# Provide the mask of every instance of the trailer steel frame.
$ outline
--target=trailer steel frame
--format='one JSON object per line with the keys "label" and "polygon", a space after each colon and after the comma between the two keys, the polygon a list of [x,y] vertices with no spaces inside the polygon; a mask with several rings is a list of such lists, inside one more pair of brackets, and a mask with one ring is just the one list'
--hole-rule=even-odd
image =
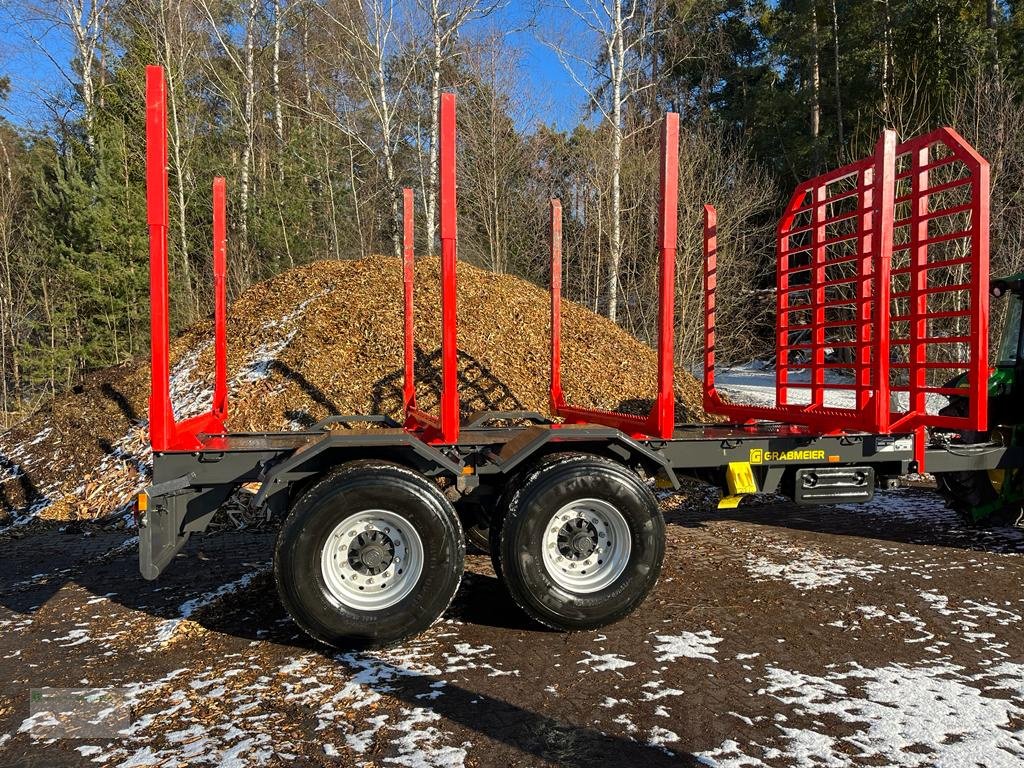
{"label": "trailer steel frame", "polygon": [[[1019,467],[1024,463],[1020,450],[992,444],[950,446],[926,440],[925,427],[981,427],[985,424],[984,353],[970,363],[967,390],[973,404],[967,421],[928,420],[920,406],[927,389],[913,378],[908,411],[891,419],[887,396],[886,356],[881,355],[889,301],[870,301],[866,288],[856,295],[859,309],[877,332],[857,336],[858,404],[871,412],[863,422],[857,414],[835,414],[816,393],[808,408],[751,409],[726,403],[714,391],[716,212],[707,206],[705,226],[707,326],[705,357],[705,403],[738,419],[735,423],[678,424],[674,414],[674,303],[678,196],[678,116],[668,113],[663,124],[659,213],[659,321],[657,396],[647,417],[568,406],[561,384],[561,203],[551,200],[551,406],[560,423],[531,412],[482,412],[460,419],[456,338],[456,282],[455,95],[443,94],[440,107],[440,216],[442,303],[442,381],[439,413],[430,415],[417,406],[414,376],[413,301],[414,267],[412,190],[403,192],[404,419],[401,423],[382,415],[333,415],[303,431],[236,433],[227,432],[225,180],[214,181],[215,387],[210,412],[177,423],[169,393],[169,336],[167,268],[168,211],[165,89],[162,68],[147,68],[147,205],[150,236],[152,381],[150,435],[153,448],[153,478],[140,509],[140,569],[146,579],[156,578],[171,562],[192,533],[203,531],[219,507],[246,482],[260,484],[250,503],[280,514],[307,483],[342,463],[360,459],[390,460],[444,481],[462,497],[504,485],[548,454],[569,450],[605,456],[677,487],[685,475],[715,482],[732,494],[780,490],[796,470],[826,473],[840,468],[869,467],[880,484],[926,466],[933,471]],[[888,212],[896,201],[895,136],[884,134],[878,155],[797,188],[780,234],[780,273],[792,250],[786,250],[802,195],[811,190],[814,211],[823,211],[830,200],[821,193],[833,180],[859,173],[861,193],[869,188],[881,205],[858,211],[861,271],[850,283],[885,291],[892,220]],[[987,165],[963,141],[947,130],[901,145],[915,159],[908,177],[916,180],[911,201],[922,199],[926,174],[936,166],[923,152],[937,140],[953,141],[956,160],[973,165],[972,231],[969,235],[975,269],[987,264]],[[930,240],[922,224],[932,213],[919,204],[910,220],[912,261],[911,322],[919,331],[907,344],[919,354],[928,340],[920,325],[926,322],[925,252]],[[987,321],[986,272],[975,272],[970,288],[973,332],[981,333]],[[815,336],[812,387],[824,393],[824,336]],[[822,285],[821,219],[816,219],[811,271],[819,291]],[[779,331],[780,350],[792,345],[784,322]],[[973,340],[972,352],[986,353],[987,338]],[[793,289],[781,276],[779,302]],[[866,245],[865,230],[880,231],[882,256],[875,234]],[[816,318],[824,323],[824,303],[818,294]],[[850,500],[837,491],[829,500]]]}

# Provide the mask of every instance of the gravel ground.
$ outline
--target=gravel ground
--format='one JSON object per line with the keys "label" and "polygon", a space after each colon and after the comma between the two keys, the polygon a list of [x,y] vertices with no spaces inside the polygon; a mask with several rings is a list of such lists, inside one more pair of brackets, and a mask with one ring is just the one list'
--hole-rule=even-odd
{"label": "gravel ground", "polygon": [[[506,598],[485,557],[470,557],[460,594],[445,617],[419,639],[383,653],[325,653],[300,634],[278,605],[268,573],[272,533],[224,533],[194,539],[187,552],[158,582],[145,583],[137,574],[135,541],[126,532],[76,531],[26,526],[0,546],[0,766],[73,765],[587,766],[1021,766],[1024,759],[1024,531],[966,531],[930,490],[908,489],[879,495],[869,506],[826,508],[765,504],[716,513],[669,495],[663,501],[670,529],[665,571],[656,590],[637,614],[603,631],[561,635],[532,625]],[[55,738],[45,715],[29,716],[30,689],[42,687],[119,687],[132,715],[115,737]]]}

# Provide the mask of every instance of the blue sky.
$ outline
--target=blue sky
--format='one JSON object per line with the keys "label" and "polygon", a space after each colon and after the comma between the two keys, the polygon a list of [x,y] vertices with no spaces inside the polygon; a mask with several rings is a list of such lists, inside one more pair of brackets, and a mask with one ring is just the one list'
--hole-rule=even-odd
{"label": "blue sky", "polygon": [[[508,44],[520,54],[517,75],[526,79],[526,90],[533,98],[535,114],[521,116],[525,122],[543,121],[560,129],[570,129],[578,122],[586,101],[586,95],[566,71],[556,55],[541,39],[549,39],[558,34],[579,43],[584,37],[583,31],[574,27],[571,15],[545,3],[539,11],[534,11],[534,2],[509,1],[487,19],[467,25],[466,34],[474,35],[499,30],[505,33]],[[49,121],[51,115],[42,97],[68,86],[60,68],[67,68],[71,55],[71,47],[61,34],[42,24],[17,25],[0,3],[0,75],[10,77],[12,87],[10,100],[0,108],[5,118],[25,127],[38,127]]]}

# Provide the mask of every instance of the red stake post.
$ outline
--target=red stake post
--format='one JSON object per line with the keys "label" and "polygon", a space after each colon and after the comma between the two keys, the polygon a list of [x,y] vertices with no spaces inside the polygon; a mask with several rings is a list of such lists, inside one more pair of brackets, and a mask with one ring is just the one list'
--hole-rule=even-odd
{"label": "red stake post", "polygon": [[441,95],[440,110],[440,141],[439,152],[440,174],[440,210],[442,329],[442,381],[440,411],[441,440],[446,443],[454,443],[459,435],[460,407],[457,385],[457,310],[456,280],[457,260],[456,179],[456,94],[446,93]]}
{"label": "red stake post", "polygon": [[149,404],[150,435],[153,451],[158,452],[169,449],[174,434],[174,417],[170,398],[169,339],[168,248],[168,183],[167,176],[166,99],[164,73],[160,66],[148,66],[146,70],[146,106],[147,220],[149,231],[151,319],[151,392]]}
{"label": "red stake post", "polygon": [[163,67],[150,65],[146,71],[146,143],[147,222],[149,231],[151,339],[151,389],[149,405],[149,426],[151,446],[154,452],[197,449],[203,447],[202,435],[222,434],[225,430],[224,421],[227,415],[226,347],[226,192],[224,179],[216,178],[213,185],[213,253],[215,308],[215,379],[213,401],[209,411],[176,423],[170,396],[168,226],[169,220],[166,88]]}
{"label": "red stake post", "polygon": [[[442,366],[439,416],[435,417],[422,411],[413,404],[406,411],[406,427],[412,430],[422,429],[425,439],[433,443],[453,444],[458,440],[460,428],[460,404],[457,380],[458,351],[457,346],[457,239],[456,206],[456,103],[454,93],[443,93],[440,100],[439,121],[439,208],[441,251],[441,297],[442,309],[441,348]],[[409,235],[406,245],[408,262],[411,243],[411,218],[407,212],[405,224]],[[411,323],[411,283],[407,303],[406,323]],[[407,346],[411,345],[411,326],[406,327]],[[411,369],[407,358],[407,381],[411,381]]]}
{"label": "red stake post", "polygon": [[416,401],[414,371],[414,319],[413,294],[415,269],[414,256],[414,196],[412,188],[404,188],[403,193],[403,266],[404,310],[404,365],[403,406],[407,417],[410,410],[416,408]]}
{"label": "red stake post", "polygon": [[215,378],[212,409],[213,416],[223,421],[227,418],[227,308],[226,263],[227,238],[226,233],[226,180],[222,177],[216,177],[213,182],[212,194],[213,204],[213,260],[215,307]]}
{"label": "red stake post", "polygon": [[550,406],[552,413],[556,413],[565,403],[561,380],[560,362],[561,354],[561,303],[562,281],[561,271],[562,267],[562,209],[560,200],[553,198],[550,201],[550,224],[549,239],[551,262],[551,310],[550,314],[551,342],[550,383]]}
{"label": "red stake post", "polygon": [[647,417],[608,411],[586,409],[567,405],[562,391],[560,375],[561,247],[561,205],[554,199],[551,205],[551,305],[552,309],[551,368],[550,394],[553,413],[569,423],[592,423],[613,427],[633,435],[670,439],[674,432],[674,314],[675,262],[677,242],[678,180],[678,114],[668,112],[663,123],[658,235],[659,257],[659,299],[658,392],[654,406]]}

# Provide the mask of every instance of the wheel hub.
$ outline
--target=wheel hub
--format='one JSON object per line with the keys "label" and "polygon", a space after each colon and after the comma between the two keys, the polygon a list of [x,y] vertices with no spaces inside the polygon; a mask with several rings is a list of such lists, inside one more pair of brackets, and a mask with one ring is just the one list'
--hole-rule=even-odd
{"label": "wheel hub", "polygon": [[376,530],[372,530],[360,534],[350,545],[348,555],[350,565],[357,572],[368,575],[378,575],[389,568],[394,559],[395,553],[395,544],[386,533]]}
{"label": "wheel hub", "polygon": [[630,556],[631,547],[629,527],[621,512],[608,502],[597,499],[579,499],[564,506],[553,515],[543,534],[542,557],[545,569],[551,578],[561,587],[571,592],[586,594],[601,590],[613,583],[625,569]]}
{"label": "wheel hub", "polygon": [[596,529],[590,521],[582,518],[578,518],[562,526],[558,535],[559,551],[562,556],[578,561],[587,559],[594,552],[598,545],[598,534]]}
{"label": "wheel hub", "polygon": [[368,611],[383,610],[395,604],[411,592],[422,572],[425,556],[423,545],[415,528],[402,516],[387,510],[365,510],[342,520],[329,535],[321,552],[321,572],[327,593],[334,600],[348,607]]}

